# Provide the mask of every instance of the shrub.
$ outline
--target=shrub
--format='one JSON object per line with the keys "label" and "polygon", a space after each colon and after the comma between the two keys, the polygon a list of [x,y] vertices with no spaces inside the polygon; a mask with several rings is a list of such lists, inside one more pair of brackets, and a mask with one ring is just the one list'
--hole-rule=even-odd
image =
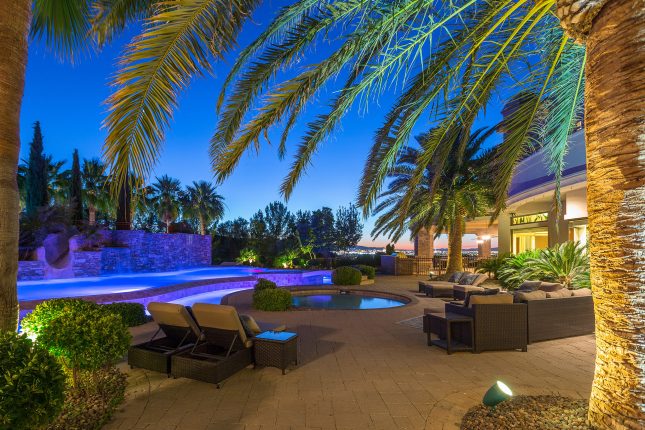
{"label": "shrub", "polygon": [[240,251],[239,257],[235,261],[239,263],[252,265],[254,263],[259,261],[259,255],[257,251],[251,248],[245,248]]}
{"label": "shrub", "polygon": [[58,415],[63,402],[65,390],[65,376],[59,363],[47,351],[44,347],[34,343],[25,335],[21,335],[11,332],[0,332],[0,367],[2,371],[0,387],[0,429],[10,429],[17,430],[38,428],[50,422]]}
{"label": "shrub", "polygon": [[590,286],[590,276],[589,272],[590,268],[589,257],[586,246],[579,243],[570,241],[553,247],[548,249],[541,250],[538,255],[527,259],[520,275],[525,279],[538,279],[558,282],[564,285],[565,288],[580,288]]}
{"label": "shrub", "polygon": [[111,304],[101,305],[108,311],[121,317],[124,324],[129,327],[133,327],[147,323],[149,319],[145,312],[145,309],[143,305],[138,303],[122,303],[116,302]]}
{"label": "shrub", "polygon": [[527,260],[538,255],[539,255],[539,250],[529,250],[516,255],[511,255],[504,260],[497,274],[499,280],[503,286],[511,290],[515,290],[527,279],[523,273],[522,275],[522,270],[525,266]]}
{"label": "shrub", "polygon": [[261,291],[267,289],[273,289],[277,288],[277,284],[274,282],[263,278],[259,278],[254,288],[255,292]]}
{"label": "shrub", "polygon": [[363,276],[367,276],[368,279],[375,279],[376,271],[374,267],[366,265],[355,265],[353,267],[359,270]]}
{"label": "shrub", "polygon": [[332,280],[333,284],[338,285],[360,285],[362,278],[361,271],[355,268],[347,266],[343,266],[335,269],[332,273]]}
{"label": "shrub", "polygon": [[98,308],[100,306],[95,303],[79,299],[70,299],[65,298],[61,299],[53,299],[45,301],[37,305],[34,310],[23,318],[21,322],[22,331],[27,334],[30,338],[35,339],[39,336],[42,330],[53,320],[64,314],[74,311],[82,313],[86,311],[89,312]]}
{"label": "shrub", "polygon": [[479,261],[477,265],[477,272],[480,273],[487,274],[490,278],[494,279],[498,279],[498,275],[499,271],[503,265],[505,260],[511,255],[509,254],[503,254],[495,257]]}
{"label": "shrub", "polygon": [[280,288],[267,288],[255,291],[253,297],[253,305],[255,309],[266,311],[284,311],[289,309],[292,304],[292,296],[290,291]]}
{"label": "shrub", "polygon": [[126,387],[126,376],[113,367],[94,372],[79,372],[78,387],[69,389],[61,413],[52,424],[48,426],[46,430],[66,430],[73,429],[98,430],[109,420],[119,404],[123,401]]}
{"label": "shrub", "polygon": [[41,332],[38,339],[52,354],[60,358],[66,367],[73,372],[75,386],[79,370],[86,370],[93,371],[111,364],[122,358],[128,349],[132,337],[120,316],[111,313],[104,308],[96,308],[88,311],[72,310],[52,320]]}

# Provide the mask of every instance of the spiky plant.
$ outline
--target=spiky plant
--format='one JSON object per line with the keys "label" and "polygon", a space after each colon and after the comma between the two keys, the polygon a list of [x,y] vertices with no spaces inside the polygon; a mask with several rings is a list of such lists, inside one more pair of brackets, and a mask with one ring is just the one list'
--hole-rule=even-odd
{"label": "spiky plant", "polygon": [[[540,250],[529,250],[518,254],[509,256],[504,259],[497,273],[499,279],[503,286],[504,286],[510,290],[515,290],[525,281],[531,279],[525,271],[528,261],[539,256]],[[540,275],[536,275],[539,281]]]}
{"label": "spiky plant", "polygon": [[589,256],[587,246],[578,242],[570,241],[541,251],[535,256],[531,256],[525,261],[524,266],[521,270],[521,277],[525,279],[538,279],[549,280],[561,283],[567,288],[579,288],[588,287],[590,283],[589,270]]}

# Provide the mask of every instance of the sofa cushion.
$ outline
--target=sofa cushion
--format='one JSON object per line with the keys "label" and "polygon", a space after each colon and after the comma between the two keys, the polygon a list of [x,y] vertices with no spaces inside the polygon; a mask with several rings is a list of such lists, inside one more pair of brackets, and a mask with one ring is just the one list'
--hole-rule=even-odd
{"label": "sofa cushion", "polygon": [[525,280],[518,288],[519,291],[533,291],[538,290],[542,283],[541,281],[537,280]]}
{"label": "sofa cushion", "polygon": [[470,309],[473,305],[496,304],[513,304],[513,296],[509,294],[497,294],[495,295],[476,295],[471,297],[468,306]]}
{"label": "sofa cushion", "polygon": [[561,283],[541,282],[539,289],[546,292],[551,292],[559,290],[564,288],[564,287]]}
{"label": "sofa cushion", "polygon": [[465,274],[460,278],[459,283],[461,285],[475,285],[473,284],[479,276],[479,274]]}
{"label": "sofa cushion", "polygon": [[468,307],[469,305],[470,298],[473,296],[480,295],[495,295],[499,293],[499,288],[489,288],[491,289],[486,289],[482,291],[470,291],[466,293],[466,297],[464,302],[464,306]]}
{"label": "sofa cushion", "polygon": [[587,288],[579,288],[581,289],[576,289],[572,290],[572,296],[576,297],[583,296],[590,296],[593,294],[592,293],[591,289]]}
{"label": "sofa cushion", "polygon": [[479,274],[475,280],[472,284],[473,286],[477,286],[481,284],[487,280],[488,278],[489,277],[485,274]]}
{"label": "sofa cushion", "polygon": [[517,291],[514,295],[514,300],[516,303],[529,301],[534,300],[541,300],[547,298],[547,293],[541,290],[536,290],[534,291]]}
{"label": "sofa cushion", "polygon": [[462,292],[467,293],[471,291],[482,291],[486,290],[482,287],[469,285],[464,285],[456,284],[458,285],[454,285],[453,290],[459,291]]}
{"label": "sofa cushion", "polygon": [[550,291],[546,292],[547,299],[548,298],[564,298],[573,296],[571,290],[564,288],[554,291]]}
{"label": "sofa cushion", "polygon": [[447,282],[458,283],[463,276],[463,275],[468,274],[465,272],[454,272],[454,273],[450,275],[450,276],[447,280]]}

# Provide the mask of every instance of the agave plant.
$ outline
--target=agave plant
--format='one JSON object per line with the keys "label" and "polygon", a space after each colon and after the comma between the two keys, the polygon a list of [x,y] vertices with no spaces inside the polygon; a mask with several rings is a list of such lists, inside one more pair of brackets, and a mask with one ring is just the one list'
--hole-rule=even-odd
{"label": "agave plant", "polygon": [[549,280],[561,283],[567,288],[580,288],[590,286],[589,261],[589,255],[586,245],[576,242],[570,241],[541,251],[535,256],[530,257],[525,261],[524,266],[521,271],[521,276],[525,279],[534,279]]}

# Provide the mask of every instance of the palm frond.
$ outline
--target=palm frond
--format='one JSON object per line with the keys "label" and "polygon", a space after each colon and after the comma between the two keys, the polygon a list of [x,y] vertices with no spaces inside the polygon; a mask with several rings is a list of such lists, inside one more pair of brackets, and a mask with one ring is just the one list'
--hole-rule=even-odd
{"label": "palm frond", "polygon": [[159,8],[163,5],[157,0],[92,0],[91,32],[100,48],[111,42],[117,34],[124,30],[127,24],[131,22],[141,20],[153,15],[154,8],[155,4],[159,3]]}
{"label": "palm frond", "polygon": [[64,58],[73,60],[83,53],[87,52],[90,46],[87,42],[89,38],[91,13],[89,0],[34,0],[32,10],[31,37],[42,40],[52,51]]}

